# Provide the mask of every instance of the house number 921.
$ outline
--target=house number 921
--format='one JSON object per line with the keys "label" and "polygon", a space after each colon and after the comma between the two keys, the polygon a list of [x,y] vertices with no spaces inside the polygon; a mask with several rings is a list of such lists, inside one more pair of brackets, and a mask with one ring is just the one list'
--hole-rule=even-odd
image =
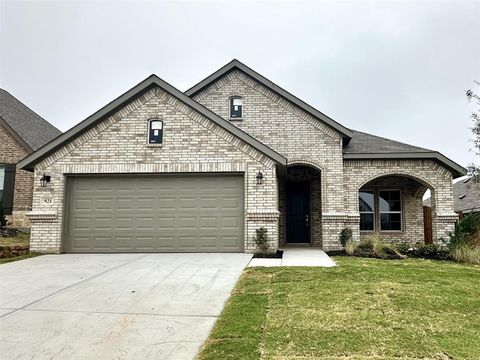
{"label": "house number 921", "polygon": [[53,204],[53,199],[51,198],[44,198],[43,201],[44,204]]}

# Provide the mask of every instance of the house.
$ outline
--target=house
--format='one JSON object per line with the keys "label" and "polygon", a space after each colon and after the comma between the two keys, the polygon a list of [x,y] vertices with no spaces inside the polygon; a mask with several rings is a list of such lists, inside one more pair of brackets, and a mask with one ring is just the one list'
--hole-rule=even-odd
{"label": "house", "polygon": [[28,215],[32,223],[32,250],[50,252],[251,252],[255,250],[254,236],[256,229],[264,227],[273,248],[286,245],[309,245],[327,250],[340,248],[338,236],[343,227],[350,227],[356,240],[378,231],[389,241],[420,241],[423,237],[422,196],[428,188],[433,193],[433,233],[436,241],[452,232],[457,216],[453,210],[452,179],[464,175],[465,169],[436,151],[416,147],[349,129],[299,99],[237,60],[233,60],[184,93],[154,75],[149,77],[68,131],[24,159],[20,164],[23,169],[34,172],[35,180],[33,211]]}
{"label": "house", "polygon": [[[467,178],[456,182],[453,185],[453,189],[454,211],[461,217],[468,214],[480,213],[480,188],[478,184],[471,178]],[[424,206],[431,207],[431,199],[430,197],[424,200]]]}
{"label": "house", "polygon": [[33,173],[16,168],[16,163],[28,155],[37,150],[60,134],[60,131],[5,90],[0,89],[0,211],[5,214],[9,225],[20,228],[25,228],[30,226],[25,212],[32,210]]}

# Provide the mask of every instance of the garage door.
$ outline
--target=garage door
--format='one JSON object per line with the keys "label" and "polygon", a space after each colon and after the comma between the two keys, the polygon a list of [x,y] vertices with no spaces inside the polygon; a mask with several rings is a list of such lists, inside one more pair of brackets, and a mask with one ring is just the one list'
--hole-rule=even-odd
{"label": "garage door", "polygon": [[168,176],[134,176],[68,177],[68,202],[66,224],[66,250],[70,252],[240,252],[243,248],[243,177],[238,175]]}

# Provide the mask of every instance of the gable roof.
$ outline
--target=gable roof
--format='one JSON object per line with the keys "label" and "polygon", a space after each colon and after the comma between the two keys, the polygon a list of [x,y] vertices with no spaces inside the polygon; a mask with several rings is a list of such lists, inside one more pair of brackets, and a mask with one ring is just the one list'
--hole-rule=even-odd
{"label": "gable roof", "polygon": [[352,131],[311,106],[258,73],[239,61],[235,59],[230,62],[215,72],[186,91],[184,92],[187,96],[192,97],[217,80],[227,74],[235,70],[239,70],[276,93],[302,109],[314,117],[325,123],[343,135],[345,143],[349,141],[352,136]]}
{"label": "gable roof", "polygon": [[467,172],[465,168],[446,157],[442,154],[436,151],[407,144],[400,142],[377,136],[353,130],[353,135],[351,141],[343,148],[344,159],[429,159],[437,161],[451,171],[454,178],[464,176]]}
{"label": "gable roof", "polygon": [[30,152],[35,151],[62,133],[62,132],[48,122],[4,89],[0,89],[0,124],[4,127]]}
{"label": "gable roof", "polygon": [[190,98],[174,87],[153,74],[84,120],[46,145],[19,162],[18,167],[28,170],[33,170],[34,165],[73,139],[79,136],[113,113],[117,111],[146,92],[156,87],[160,88],[208,118],[215,123],[237,137],[241,139],[265,155],[282,165],[286,165],[287,159],[235,126]]}

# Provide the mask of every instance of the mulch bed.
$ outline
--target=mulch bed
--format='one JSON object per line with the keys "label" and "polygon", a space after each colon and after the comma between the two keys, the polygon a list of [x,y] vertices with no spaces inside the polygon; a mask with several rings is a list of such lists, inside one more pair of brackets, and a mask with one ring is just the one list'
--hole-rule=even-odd
{"label": "mulch bed", "polygon": [[253,258],[268,258],[281,259],[283,256],[283,251],[277,250],[276,253],[268,253],[266,254],[262,253],[258,253],[254,254]]}

